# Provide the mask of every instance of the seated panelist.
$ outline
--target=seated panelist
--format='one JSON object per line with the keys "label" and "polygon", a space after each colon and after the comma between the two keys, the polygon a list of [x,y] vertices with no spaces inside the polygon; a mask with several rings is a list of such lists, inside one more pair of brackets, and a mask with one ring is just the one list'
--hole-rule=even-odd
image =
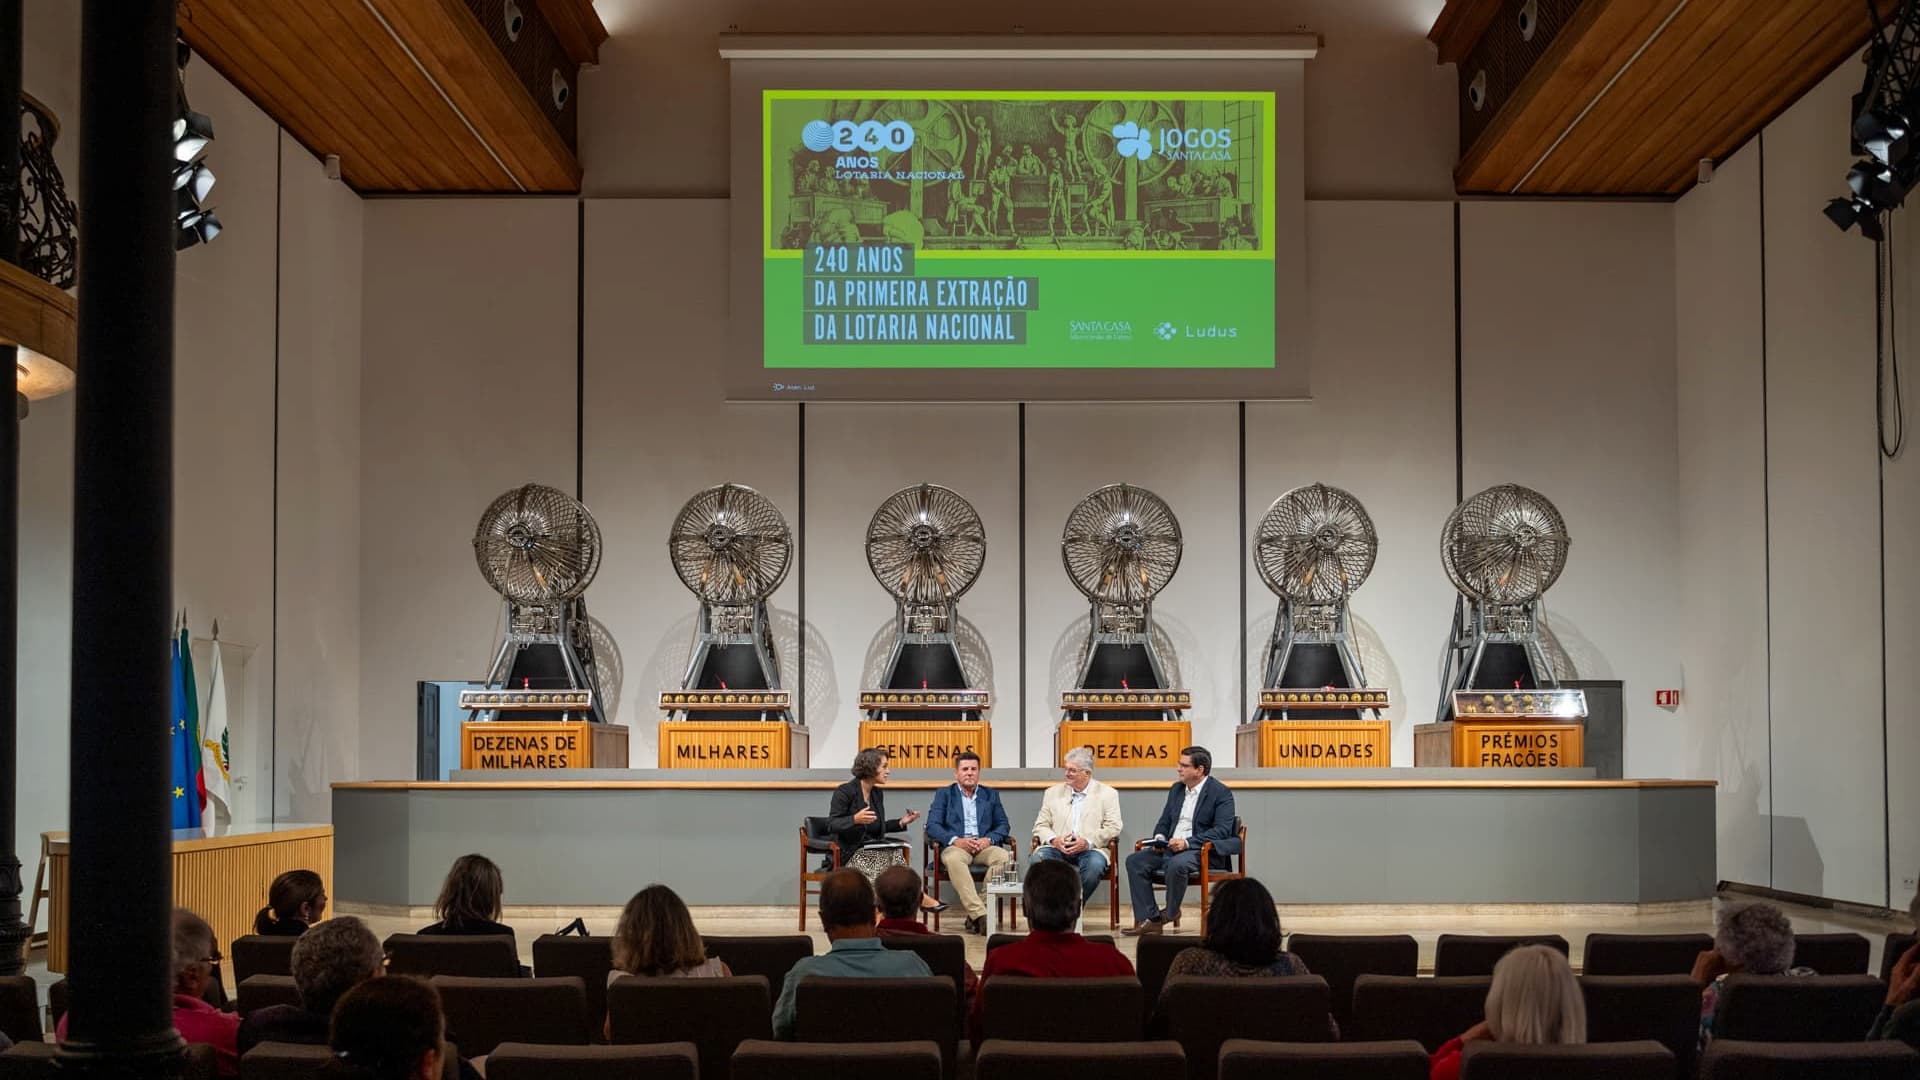
{"label": "seated panelist", "polygon": [[1108,870],[1107,846],[1118,837],[1123,825],[1117,791],[1093,778],[1094,756],[1090,747],[1078,747],[1065,754],[1064,781],[1046,789],[1033,831],[1037,842],[1031,862],[1054,860],[1072,863],[1081,878],[1083,904],[1092,895]]}
{"label": "seated panelist", "polygon": [[979,782],[980,762],[978,754],[967,750],[956,757],[955,783],[939,790],[934,796],[925,829],[929,838],[941,845],[940,860],[966,914],[966,929],[971,933],[985,933],[986,906],[971,876],[971,865],[985,865],[989,877],[1013,856],[1003,845],[1011,833],[1011,825],[998,794]]}
{"label": "seated panelist", "polygon": [[[1122,931],[1127,935],[1162,934],[1167,923],[1179,921],[1181,903],[1188,881],[1199,874],[1201,845],[1212,842],[1210,869],[1231,870],[1231,856],[1239,852],[1239,839],[1235,827],[1235,802],[1230,788],[1211,777],[1211,755],[1204,747],[1192,746],[1182,749],[1177,766],[1178,778],[1169,791],[1167,801],[1150,840],[1127,858],[1126,864],[1135,925]],[[1164,870],[1167,907],[1163,912],[1155,902],[1152,875]]]}

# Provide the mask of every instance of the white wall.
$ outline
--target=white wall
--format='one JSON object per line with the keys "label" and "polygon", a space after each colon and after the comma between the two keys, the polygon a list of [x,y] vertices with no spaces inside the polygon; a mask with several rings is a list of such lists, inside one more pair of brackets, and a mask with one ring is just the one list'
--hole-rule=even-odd
{"label": "white wall", "polygon": [[1677,687],[1680,670],[1675,623],[1677,525],[1672,208],[1658,203],[1470,202],[1461,205],[1462,367],[1464,486],[1467,496],[1498,483],[1517,483],[1543,493],[1563,514],[1571,540],[1566,569],[1546,595],[1547,623],[1576,677],[1625,681],[1624,769],[1628,776],[1668,775],[1674,770],[1684,717],[1653,708],[1652,689]]}
{"label": "white wall", "polygon": [[1769,812],[1772,756],[1768,718],[1766,492],[1761,463],[1766,452],[1762,393],[1764,350],[1761,289],[1760,152],[1756,141],[1720,166],[1711,184],[1696,188],[1674,208],[1676,324],[1681,675],[1688,720],[1680,758],[1690,774],[1717,780],[1718,865],[1723,879],[1764,885],[1771,881]]}
{"label": "white wall", "polygon": [[284,132],[279,141],[281,171],[279,362],[279,438],[275,640],[278,656],[273,729],[268,743],[273,759],[273,817],[283,821],[330,821],[330,782],[359,775],[361,595],[361,456],[363,207],[361,200],[340,182],[325,179],[322,165]]}
{"label": "white wall", "polygon": [[474,527],[493,498],[528,481],[574,490],[576,467],[576,204],[572,199],[377,199],[364,204],[360,482],[361,632],[358,779],[413,777],[417,680],[462,679],[484,676],[497,639],[501,605],[476,568],[471,543]]}

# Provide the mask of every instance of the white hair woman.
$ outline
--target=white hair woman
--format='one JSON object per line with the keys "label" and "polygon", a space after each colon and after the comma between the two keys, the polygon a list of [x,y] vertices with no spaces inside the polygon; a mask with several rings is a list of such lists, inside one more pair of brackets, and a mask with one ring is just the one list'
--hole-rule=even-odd
{"label": "white hair woman", "polygon": [[1803,976],[1817,974],[1812,968],[1792,965],[1795,947],[1792,925],[1786,914],[1773,904],[1756,902],[1728,905],[1719,914],[1713,948],[1698,955],[1691,977],[1702,986],[1700,1045],[1703,1049],[1713,1038],[1718,996],[1725,978],[1730,974],[1783,975]]}
{"label": "white hair woman", "polygon": [[1480,1040],[1529,1045],[1585,1043],[1587,1031],[1584,998],[1565,955],[1548,945],[1526,945],[1512,949],[1496,963],[1485,1007],[1486,1019],[1442,1046],[1430,1059],[1430,1080],[1458,1080],[1465,1043]]}

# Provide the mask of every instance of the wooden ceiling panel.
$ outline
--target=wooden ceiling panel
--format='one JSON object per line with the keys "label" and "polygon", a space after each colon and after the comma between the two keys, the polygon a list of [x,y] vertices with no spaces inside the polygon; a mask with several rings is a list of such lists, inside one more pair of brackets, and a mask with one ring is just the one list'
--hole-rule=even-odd
{"label": "wooden ceiling panel", "polygon": [[[256,0],[182,0],[179,19],[183,36],[196,51],[316,155],[337,154],[345,181],[360,192],[576,192],[581,169],[570,143],[529,90],[530,76],[516,71],[502,51],[500,28],[482,26],[470,0],[301,0],[297,3],[261,3]],[[567,55],[552,53],[558,66],[592,58],[606,34],[588,0],[542,0],[521,9],[546,20]],[[571,129],[570,113],[556,113]]]}
{"label": "wooden ceiling panel", "polygon": [[[1488,193],[1674,195],[1693,184],[1700,158],[1720,160],[1860,48],[1870,32],[1871,20],[1861,0],[1585,0],[1503,100],[1487,102],[1496,113],[1462,150],[1455,176],[1458,191]],[[1517,35],[1510,16],[1515,0],[1502,3],[1496,17],[1486,17],[1487,0],[1451,0],[1430,36],[1460,57],[1463,93],[1479,66],[1506,44],[1497,35]],[[1874,0],[1885,18],[1898,9],[1899,0]],[[1463,27],[1480,26],[1482,39],[1465,43]]]}

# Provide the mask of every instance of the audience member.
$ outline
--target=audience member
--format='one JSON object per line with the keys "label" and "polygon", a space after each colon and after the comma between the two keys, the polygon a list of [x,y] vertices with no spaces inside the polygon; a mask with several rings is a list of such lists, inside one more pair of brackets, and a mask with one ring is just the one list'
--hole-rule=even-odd
{"label": "audience member", "polygon": [[986,922],[986,904],[972,878],[971,866],[983,865],[989,878],[1014,857],[1004,845],[1011,835],[1011,825],[997,792],[979,783],[980,757],[972,751],[964,751],[955,758],[955,783],[936,791],[925,828],[927,837],[941,845],[940,860],[966,915],[966,931],[984,935]]}
{"label": "audience member", "polygon": [[612,945],[613,969],[609,974],[609,983],[622,976],[709,978],[730,977],[732,973],[725,961],[707,957],[704,943],[684,902],[669,887],[654,883],[632,896],[619,917]]}
{"label": "audience member", "polygon": [[[881,873],[874,886],[881,917],[876,928],[878,936],[937,936],[917,918],[917,907],[923,892],[923,884],[919,874],[907,867],[891,867]],[[970,1000],[977,988],[978,978],[970,964],[963,964],[963,996]]]}
{"label": "audience member", "polygon": [[1430,1080],[1457,1080],[1460,1074],[1464,1044],[1478,1040],[1528,1045],[1585,1043],[1587,1022],[1584,998],[1565,955],[1547,945],[1525,945],[1509,951],[1496,964],[1486,1002],[1486,1019],[1444,1044],[1430,1059]]}
{"label": "audience member", "polygon": [[1033,830],[1037,843],[1029,865],[1051,860],[1070,863],[1080,876],[1082,904],[1093,894],[1108,870],[1107,846],[1118,837],[1123,825],[1117,791],[1093,778],[1094,756],[1090,747],[1078,747],[1065,754],[1064,781],[1046,789]]}
{"label": "audience member", "polygon": [[1112,945],[1088,941],[1072,929],[1080,913],[1079,882],[1072,867],[1063,861],[1041,861],[1031,864],[1024,880],[1023,899],[1031,932],[1023,938],[997,948],[988,954],[970,1015],[970,1037],[978,1043],[984,1020],[984,987],[996,974],[1041,977],[1101,977],[1134,975],[1134,965]]}
{"label": "audience member", "polygon": [[[1182,901],[1188,881],[1199,874],[1202,846],[1211,842],[1209,868],[1224,871],[1232,869],[1231,856],[1240,853],[1233,794],[1225,784],[1211,778],[1211,754],[1202,746],[1189,746],[1180,751],[1176,778],[1151,839],[1125,860],[1135,924],[1124,931],[1128,935],[1161,934],[1168,922],[1179,923]],[[1166,905],[1164,912],[1156,904],[1152,876],[1157,872],[1164,874]]]}
{"label": "audience member", "polygon": [[299,936],[323,917],[328,901],[320,875],[311,870],[297,869],[281,873],[272,882],[269,889],[268,904],[256,914],[252,931],[257,935],[278,936]]}
{"label": "audience member", "polygon": [[1796,946],[1790,919],[1776,906],[1762,902],[1729,905],[1720,911],[1713,948],[1698,955],[1691,976],[1702,988],[1700,1046],[1704,1049],[1712,1040],[1718,995],[1726,976],[1736,973],[1804,976],[1817,974],[1812,968],[1791,966]]}
{"label": "audience member", "polygon": [[334,1006],[344,994],[358,984],[383,973],[383,957],[380,941],[359,918],[343,915],[316,926],[295,943],[291,955],[292,974],[299,1004],[282,1004],[256,1010],[243,1019],[237,1033],[237,1052],[243,1055],[258,1043],[266,1041],[324,1046],[328,1041],[330,1019]]}
{"label": "audience member", "polygon": [[830,941],[830,952],[799,959],[787,974],[772,1016],[775,1037],[791,1040],[795,1028],[798,984],[807,976],[868,978],[926,977],[932,974],[925,962],[912,951],[887,949],[877,936],[875,896],[870,882],[856,870],[844,869],[833,872],[822,882],[819,904],[819,920]]}
{"label": "audience member", "polygon": [[327,1075],[366,1080],[432,1080],[441,1075],[444,1025],[438,994],[427,982],[404,976],[369,980],[347,992],[334,1008],[328,1044],[335,1054]]}
{"label": "audience member", "polygon": [[[888,834],[902,832],[920,816],[917,810],[910,810],[897,819],[886,819],[883,788],[890,774],[890,758],[882,748],[866,748],[857,753],[850,770],[852,779],[836,788],[829,803],[829,826],[840,845],[845,865],[863,874],[871,884],[887,867],[907,864],[905,842],[890,839]],[[920,903],[923,909],[945,911],[946,905],[924,897]]]}
{"label": "audience member", "polygon": [[[1173,976],[1219,977],[1274,977],[1312,974],[1303,960],[1282,948],[1282,931],[1273,899],[1267,888],[1256,879],[1230,879],[1215,887],[1209,907],[1207,932],[1200,945],[1177,953],[1169,966],[1156,1011],[1164,1007]],[[1328,1023],[1332,1038],[1338,1039],[1338,1027],[1329,1014]]]}
{"label": "audience member", "polygon": [[[1868,1035],[1869,1040],[1898,1039],[1920,1051],[1920,1004],[1915,1001],[1916,991],[1920,989],[1920,942],[1908,948],[1896,962],[1889,975],[1886,1002]],[[1909,912],[1916,925],[1920,928],[1920,891],[1910,901]]]}
{"label": "audience member", "polygon": [[456,859],[449,871],[435,904],[435,913],[439,921],[420,930],[419,934],[477,936],[513,936],[513,929],[499,922],[502,912],[503,881],[499,867],[484,855],[470,854]]}
{"label": "audience member", "polygon": [[[200,916],[184,908],[175,908],[172,914],[173,1025],[186,1042],[210,1044],[216,1053],[216,1074],[225,1077],[238,1077],[237,1031],[241,1021],[237,1015],[221,1011],[204,1000],[216,963],[221,959],[212,929]],[[56,1040],[65,1042],[72,1013],[62,1016],[56,1028]]]}

